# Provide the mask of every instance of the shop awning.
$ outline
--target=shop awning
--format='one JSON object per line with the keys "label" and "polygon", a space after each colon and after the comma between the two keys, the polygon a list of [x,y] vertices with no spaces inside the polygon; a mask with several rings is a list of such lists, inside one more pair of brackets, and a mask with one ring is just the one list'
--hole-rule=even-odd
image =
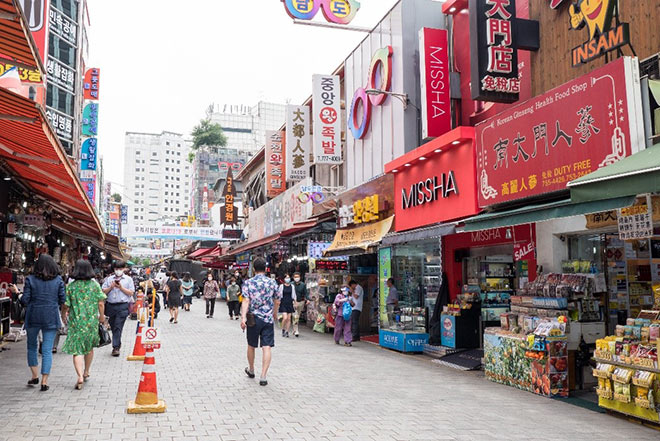
{"label": "shop awning", "polygon": [[86,236],[102,240],[104,236],[103,230],[92,205],[82,187],[76,171],[70,162],[52,129],[42,108],[34,102],[6,89],[0,88],[0,159],[4,160],[11,171],[14,179],[23,183],[32,190],[35,195],[45,200],[59,213],[66,218],[66,222],[70,227],[84,232]]}
{"label": "shop awning", "polygon": [[299,234],[316,227],[321,224],[335,217],[334,212],[328,212],[330,213],[325,213],[316,218],[301,222],[293,223],[293,227],[280,233],[282,237],[286,237],[295,235]]}
{"label": "shop awning", "polygon": [[262,239],[245,244],[238,247],[232,250],[228,254],[228,256],[235,256],[243,252],[251,250],[258,247],[267,245],[274,242],[280,238],[280,234],[276,234]]}
{"label": "shop awning", "polygon": [[39,71],[43,77],[45,70],[38,52],[29,27],[18,0],[0,0],[0,58],[21,67]]}
{"label": "shop awning", "polygon": [[336,256],[358,254],[359,250],[363,253],[370,248],[378,245],[382,239],[390,230],[393,222],[394,215],[386,219],[354,228],[338,230],[330,247],[325,250],[324,256]]}
{"label": "shop awning", "polygon": [[454,223],[449,225],[435,225],[430,227],[420,228],[414,230],[396,233],[388,233],[382,240],[382,245],[386,246],[409,242],[412,242],[424,240],[438,238],[455,232],[455,227]]}
{"label": "shop awning", "polygon": [[576,202],[583,202],[637,195],[638,194],[660,192],[660,143],[652,147],[639,152],[611,165],[584,176],[568,184],[571,191],[571,201]]}
{"label": "shop awning", "polygon": [[215,248],[200,248],[195,251],[187,256],[188,259],[193,259],[200,258],[204,256],[213,250]]}
{"label": "shop awning", "polygon": [[479,215],[466,220],[464,231],[469,232],[524,224],[544,221],[559,218],[589,214],[617,209],[630,206],[635,202],[635,196],[580,203],[572,203],[570,199],[535,205],[527,206],[511,210]]}
{"label": "shop awning", "polygon": [[111,254],[114,258],[119,259],[124,259],[125,257],[122,251],[121,252],[120,242],[118,237],[110,234],[105,234],[104,247],[103,247],[105,251]]}

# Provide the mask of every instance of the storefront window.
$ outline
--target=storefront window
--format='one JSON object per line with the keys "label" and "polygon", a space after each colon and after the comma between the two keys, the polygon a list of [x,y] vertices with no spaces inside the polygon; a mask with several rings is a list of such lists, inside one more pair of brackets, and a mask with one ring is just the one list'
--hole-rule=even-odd
{"label": "storefront window", "polygon": [[582,236],[573,236],[568,238],[569,250],[569,262],[565,262],[562,273],[599,273],[603,271],[602,260],[603,246],[600,235],[584,235]]}
{"label": "storefront window", "polygon": [[432,311],[439,294],[442,270],[439,243],[438,239],[432,239],[426,242],[402,245],[394,247],[393,266],[392,270],[396,286],[399,290],[400,302],[402,306],[415,307],[427,307]]}

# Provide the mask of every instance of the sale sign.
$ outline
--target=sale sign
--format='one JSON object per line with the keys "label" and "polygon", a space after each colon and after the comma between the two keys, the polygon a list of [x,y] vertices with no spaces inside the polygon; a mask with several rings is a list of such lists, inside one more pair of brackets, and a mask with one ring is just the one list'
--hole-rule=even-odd
{"label": "sale sign", "polygon": [[449,75],[448,39],[446,30],[440,29],[422,28],[419,33],[420,50],[421,92],[422,103],[421,107],[422,117],[422,139],[438,137],[451,130],[451,105]]}
{"label": "sale sign", "polygon": [[484,207],[566,189],[569,182],[622,159],[636,152],[644,143],[641,102],[637,61],[630,57],[624,57],[550,91],[509,109],[476,126],[479,206]]}

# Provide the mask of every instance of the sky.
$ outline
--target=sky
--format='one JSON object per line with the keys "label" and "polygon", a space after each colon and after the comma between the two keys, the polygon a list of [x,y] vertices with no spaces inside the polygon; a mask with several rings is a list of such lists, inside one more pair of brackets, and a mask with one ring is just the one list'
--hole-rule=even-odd
{"label": "sky", "polygon": [[[319,28],[293,24],[281,0],[88,0],[89,18],[89,67],[101,68],[99,112],[99,143],[104,162],[105,180],[113,183],[113,192],[123,183],[123,156],[125,131],[159,133],[164,130],[188,135],[194,125],[205,116],[205,111],[211,103],[255,105],[259,100],[281,103],[300,103],[311,94],[312,74],[333,72],[367,34],[360,32]],[[373,28],[398,0],[361,0],[361,8],[351,25]],[[326,23],[320,11],[314,21]]]}

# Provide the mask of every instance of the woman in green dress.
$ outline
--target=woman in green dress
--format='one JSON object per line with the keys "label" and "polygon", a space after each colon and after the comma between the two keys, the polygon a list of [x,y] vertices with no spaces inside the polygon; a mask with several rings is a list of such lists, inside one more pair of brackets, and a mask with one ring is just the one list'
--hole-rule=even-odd
{"label": "woman in green dress", "polygon": [[94,278],[94,271],[89,261],[81,259],[76,262],[71,278],[75,279],[66,287],[66,302],[64,307],[68,323],[68,335],[62,350],[73,356],[73,362],[78,378],[75,389],[81,390],[83,383],[89,378],[89,372],[93,358],[93,348],[99,345],[99,320],[103,323],[107,321],[104,314],[104,308],[106,296],[98,283]]}

